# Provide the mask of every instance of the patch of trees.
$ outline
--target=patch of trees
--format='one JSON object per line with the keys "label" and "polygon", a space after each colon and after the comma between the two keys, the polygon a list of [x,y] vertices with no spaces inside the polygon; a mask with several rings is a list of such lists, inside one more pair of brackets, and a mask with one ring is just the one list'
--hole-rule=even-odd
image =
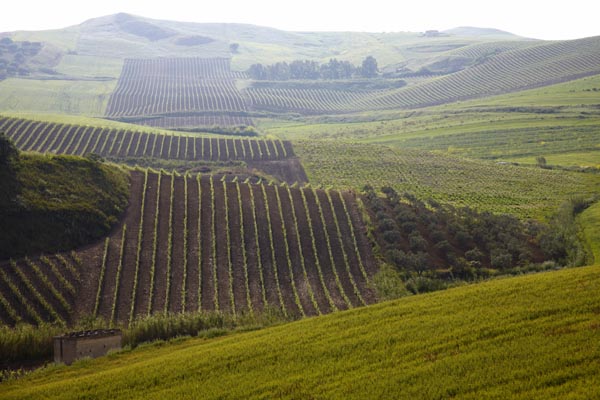
{"label": "patch of trees", "polygon": [[371,56],[367,56],[362,62],[361,66],[356,66],[348,61],[339,60],[335,58],[330,59],[328,63],[322,64],[315,61],[305,60],[295,60],[289,63],[285,62],[279,62],[270,65],[256,64],[251,65],[247,72],[252,79],[259,80],[315,80],[319,79],[330,80],[361,78],[372,78],[377,77],[379,73],[378,66],[376,59]]}
{"label": "patch of trees", "polygon": [[23,76],[27,75],[31,72],[27,66],[28,60],[38,54],[41,49],[42,45],[40,42],[32,42],[26,41],[20,42],[12,41],[9,37],[0,38],[0,80],[15,76]]}
{"label": "patch of trees", "polygon": [[568,230],[559,231],[534,221],[522,221],[511,215],[480,212],[470,208],[456,208],[450,205],[443,205],[434,200],[421,201],[410,193],[398,194],[392,187],[383,187],[379,194],[369,185],[364,190],[365,203],[372,218],[372,229],[382,257],[399,272],[408,289],[414,293],[442,289],[455,282],[476,280],[504,274],[517,274],[554,268],[569,264],[568,259],[577,258],[578,248],[565,250],[564,243],[570,243],[565,237],[570,235]]}

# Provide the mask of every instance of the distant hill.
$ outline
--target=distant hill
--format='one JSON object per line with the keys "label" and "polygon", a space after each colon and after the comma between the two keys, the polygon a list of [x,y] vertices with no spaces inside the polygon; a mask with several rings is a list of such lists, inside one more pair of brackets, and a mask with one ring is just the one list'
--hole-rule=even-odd
{"label": "distant hill", "polygon": [[[0,82],[0,112],[20,112],[81,115],[101,117],[172,129],[198,130],[212,126],[229,127],[254,125],[255,118],[288,117],[319,114],[325,115],[405,108],[417,108],[539,87],[600,73],[600,38],[590,38],[567,41],[541,41],[523,38],[511,33],[489,28],[462,27],[444,31],[380,33],[354,32],[292,32],[246,24],[198,23],[158,20],[120,13],[88,20],[78,25],[51,31],[8,33],[6,40],[15,43],[40,43],[39,55],[30,72],[12,68]],[[296,60],[310,60],[322,65],[334,58],[360,67],[367,56],[376,58],[379,73],[367,80],[359,73],[354,73],[349,80],[333,79],[254,81],[245,71],[253,64],[273,65]]]}
{"label": "distant hill", "polygon": [[469,27],[458,27],[443,31],[445,33],[450,35],[461,36],[473,36],[478,37],[487,36],[502,37],[505,39],[522,39],[522,37],[509,32],[497,29],[491,28]]}

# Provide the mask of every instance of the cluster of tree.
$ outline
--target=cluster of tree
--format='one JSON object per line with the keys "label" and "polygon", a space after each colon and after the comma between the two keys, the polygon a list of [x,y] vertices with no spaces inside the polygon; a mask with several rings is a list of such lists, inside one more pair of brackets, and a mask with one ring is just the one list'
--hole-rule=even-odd
{"label": "cluster of tree", "polygon": [[334,58],[330,59],[328,63],[322,64],[315,61],[305,60],[295,60],[289,63],[285,62],[279,62],[269,65],[253,64],[247,71],[251,78],[257,80],[311,80],[324,79],[328,80],[345,79],[349,79],[358,77],[367,78],[374,78],[379,74],[377,62],[375,58],[371,56],[367,56],[363,61],[361,66],[356,66],[348,61],[341,61]]}
{"label": "cluster of tree", "polygon": [[0,39],[0,80],[11,76],[28,75],[30,72],[26,65],[28,59],[38,54],[42,46],[40,42],[30,42],[26,41],[20,42],[16,42],[7,37]]}
{"label": "cluster of tree", "polygon": [[381,196],[369,185],[364,190],[365,203],[373,216],[373,230],[384,260],[399,271],[409,290],[414,293],[440,289],[455,281],[468,281],[503,274],[513,274],[556,267],[561,258],[552,256],[564,254],[557,248],[552,255],[540,246],[540,242],[549,241],[556,246],[556,240],[543,239],[548,231],[542,224],[532,221],[521,221],[510,215],[499,215],[486,212],[479,212],[470,208],[456,208],[450,205],[443,205],[431,199],[424,202],[409,193],[399,195],[393,188],[385,187],[381,190],[385,196]]}

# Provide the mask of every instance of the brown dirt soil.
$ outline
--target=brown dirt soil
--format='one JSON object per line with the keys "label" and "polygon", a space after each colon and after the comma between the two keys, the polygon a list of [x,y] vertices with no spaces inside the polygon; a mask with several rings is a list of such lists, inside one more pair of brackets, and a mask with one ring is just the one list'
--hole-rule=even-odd
{"label": "brown dirt soil", "polygon": [[272,224],[273,240],[273,244],[275,249],[276,263],[279,282],[287,311],[293,315],[300,315],[300,309],[296,303],[290,276],[289,271],[288,261],[285,249],[285,240],[282,228],[282,221],[275,192],[276,186],[266,186],[269,212]]}
{"label": "brown dirt soil", "polygon": [[184,311],[189,312],[198,310],[199,306],[198,302],[199,264],[198,220],[199,216],[199,190],[197,181],[195,177],[188,177],[188,209],[187,213],[188,217],[187,232],[188,258],[186,285],[186,306]]}
{"label": "brown dirt soil", "polygon": [[210,190],[209,176],[201,176],[201,196],[202,202],[201,217],[202,221],[201,230],[201,243],[202,247],[201,252],[202,256],[201,277],[202,281],[201,294],[201,299],[202,309],[207,310],[214,310],[214,292],[215,288],[213,278],[213,266],[216,262],[213,258],[212,237],[212,202]]}
{"label": "brown dirt soil", "polygon": [[325,191],[321,190],[317,190],[317,194],[323,210],[323,214],[325,218],[326,228],[330,240],[330,244],[335,266],[334,266],[345,293],[348,298],[354,307],[361,305],[359,299],[355,296],[353,287],[350,281],[346,268],[346,264],[344,259],[342,247],[340,245],[340,239],[337,233],[336,226],[333,213],[332,214],[330,203]]}

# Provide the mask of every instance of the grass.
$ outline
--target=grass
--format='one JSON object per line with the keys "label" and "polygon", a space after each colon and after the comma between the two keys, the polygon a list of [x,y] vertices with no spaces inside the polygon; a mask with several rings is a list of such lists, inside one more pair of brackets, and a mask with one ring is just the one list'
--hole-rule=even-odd
{"label": "grass", "polygon": [[599,312],[600,294],[600,275],[596,266],[497,280],[426,295],[413,296],[369,307],[301,321],[253,332],[240,333],[215,339],[189,339],[166,345],[161,343],[95,360],[82,361],[70,367],[58,366],[39,371],[19,380],[0,384],[0,394],[5,399],[45,397],[66,399],[75,398],[207,398],[444,398],[451,397],[465,399],[496,398],[532,399],[565,398],[594,398],[599,387],[600,349],[592,344],[600,340]]}
{"label": "grass", "polygon": [[600,114],[598,110],[598,94],[600,90],[600,75],[569,82],[521,92],[411,111],[379,112],[324,117],[302,118],[291,120],[257,119],[258,126],[265,133],[291,139],[349,139],[369,143],[385,144],[397,147],[428,150],[479,158],[492,158],[527,162],[540,155],[557,160],[548,162],[563,165],[578,164],[575,154],[585,153],[597,158],[595,153],[600,150],[597,132],[600,128]]}
{"label": "grass", "polygon": [[[1,210],[2,226],[0,233],[0,259],[37,254],[41,252],[54,252],[72,249],[104,236],[118,220],[128,202],[128,182],[127,173],[118,168],[75,156],[46,156],[30,154],[21,154],[18,163],[17,179],[18,183],[18,204],[15,209]],[[0,187],[3,191],[7,190],[2,182]]]}
{"label": "grass", "polygon": [[596,174],[587,174],[499,164],[489,161],[471,160],[453,156],[367,144],[339,141],[294,141],[294,149],[303,164],[311,184],[340,189],[360,189],[368,183],[376,188],[391,186],[400,194],[407,190],[422,199],[431,198],[456,205],[473,207],[479,210],[513,214],[523,218],[538,218],[543,219],[553,212],[565,200],[574,195],[588,196],[600,190],[600,176]]}
{"label": "grass", "polygon": [[108,77],[116,79],[120,76],[123,64],[123,60],[121,59],[102,57],[75,55],[68,54],[63,56],[59,65],[55,68],[56,72],[70,76],[95,78],[102,77]]}
{"label": "grass", "polygon": [[[570,153],[554,154],[550,154],[544,157],[549,165],[571,166],[578,167],[591,167],[600,168],[600,148],[596,151]],[[529,157],[515,158],[505,158],[506,160],[526,164],[536,164],[536,157],[530,156]]]}
{"label": "grass", "polygon": [[11,78],[0,82],[0,112],[22,112],[56,114],[63,114],[95,116],[103,116],[110,95],[116,85],[116,81],[82,81],[60,80],[36,80]]}
{"label": "grass", "polygon": [[591,206],[580,214],[578,218],[578,221],[581,227],[582,233],[582,240],[586,243],[594,258],[594,263],[600,262],[600,202],[597,202]]}

